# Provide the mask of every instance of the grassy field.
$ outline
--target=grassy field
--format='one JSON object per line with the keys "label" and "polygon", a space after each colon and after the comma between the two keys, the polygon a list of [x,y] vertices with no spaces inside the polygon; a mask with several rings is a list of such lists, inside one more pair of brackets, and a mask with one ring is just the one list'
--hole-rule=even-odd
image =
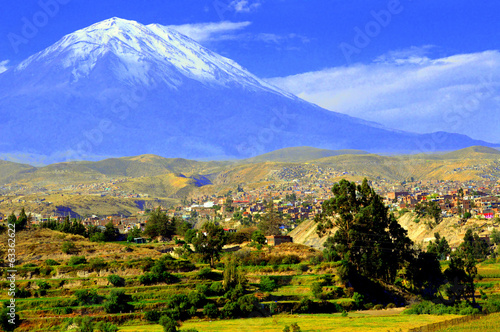
{"label": "grassy field", "polygon": [[481,319],[464,324],[449,328],[443,329],[438,332],[495,332],[500,331],[500,314],[496,313],[498,314],[494,314],[487,316],[481,318]]}
{"label": "grassy field", "polygon": [[[309,315],[305,314],[297,315],[277,315],[272,317],[231,320],[222,320],[206,321],[193,320],[185,322],[180,329],[196,329],[201,332],[231,332],[235,331],[258,332],[266,331],[273,332],[279,332],[283,331],[284,327],[293,323],[297,323],[303,332],[324,331],[350,332],[351,331],[383,332],[394,331],[406,331],[411,328],[447,320],[457,317],[452,315],[440,316],[422,315],[422,316],[398,314],[399,315],[379,316],[371,316],[355,313],[350,313],[348,317],[343,317],[339,314],[321,314]],[[127,326],[121,327],[119,331],[136,331],[163,332],[161,325],[148,325],[146,326]]]}

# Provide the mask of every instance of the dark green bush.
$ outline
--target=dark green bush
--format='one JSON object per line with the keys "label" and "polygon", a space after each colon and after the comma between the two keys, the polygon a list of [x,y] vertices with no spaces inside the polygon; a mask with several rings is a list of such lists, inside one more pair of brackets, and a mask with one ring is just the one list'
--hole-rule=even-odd
{"label": "dark green bush", "polygon": [[259,289],[264,292],[269,292],[274,291],[277,287],[276,281],[272,277],[268,276],[263,276],[260,281],[259,285]]}
{"label": "dark green bush", "polygon": [[109,322],[105,322],[101,321],[96,324],[96,330],[102,332],[116,332],[118,331],[118,327],[115,325]]}
{"label": "dark green bush", "polygon": [[214,296],[219,296],[223,294],[224,292],[224,288],[221,282],[215,282],[210,285],[210,294]]}
{"label": "dark green bush", "polygon": [[121,287],[125,286],[125,279],[117,275],[111,275],[107,277],[107,279],[113,286],[117,287]]}
{"label": "dark green bush", "polygon": [[133,306],[129,303],[132,302],[132,297],[121,290],[113,290],[108,297],[104,303],[103,306],[106,313],[121,313],[119,312],[125,313],[133,310]]}
{"label": "dark green bush", "polygon": [[435,304],[430,301],[423,301],[412,306],[408,309],[403,312],[406,314],[416,314],[418,315],[423,314],[442,315],[446,314],[465,315],[479,314],[479,309],[472,306],[466,302],[462,302],[458,303],[453,306],[447,306],[443,304]]}
{"label": "dark green bush", "polygon": [[39,288],[39,289],[43,290],[47,290],[51,288],[50,284],[45,281],[40,280],[36,282],[36,283]]}
{"label": "dark green bush", "polygon": [[158,322],[161,316],[161,312],[157,310],[150,310],[152,311],[147,311],[144,313],[144,317],[147,321],[154,322]]}
{"label": "dark green bush", "polygon": [[74,293],[75,296],[77,301],[80,305],[91,305],[98,304],[102,302],[102,297],[98,295],[96,290],[92,289],[88,290],[89,289],[83,289],[81,290],[76,290]]}
{"label": "dark green bush", "polygon": [[211,318],[217,318],[219,315],[219,311],[216,305],[212,303],[209,303],[203,307],[203,314],[208,317]]}
{"label": "dark green bush", "polygon": [[65,241],[62,245],[61,249],[63,253],[68,254],[70,254],[75,251],[76,247],[74,243],[69,241]]}
{"label": "dark green bush", "polygon": [[75,256],[71,257],[68,263],[68,266],[75,266],[83,264],[86,264],[87,262],[86,258],[83,256]]}
{"label": "dark green bush", "polygon": [[55,260],[51,259],[47,259],[45,262],[45,264],[50,265],[48,266],[53,266],[60,265],[60,263]]}
{"label": "dark green bush", "polygon": [[177,327],[179,327],[179,325],[177,321],[167,315],[164,315],[160,317],[159,324],[163,326],[164,332],[177,332]]}
{"label": "dark green bush", "polygon": [[197,274],[197,277],[201,279],[210,279],[212,274],[212,272],[211,268],[207,267],[204,267],[200,269]]}

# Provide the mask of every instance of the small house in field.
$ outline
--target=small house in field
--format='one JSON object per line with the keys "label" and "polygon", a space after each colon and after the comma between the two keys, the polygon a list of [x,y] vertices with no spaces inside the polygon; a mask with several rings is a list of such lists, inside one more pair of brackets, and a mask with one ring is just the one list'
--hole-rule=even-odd
{"label": "small house in field", "polygon": [[272,246],[276,246],[282,243],[293,242],[293,238],[287,235],[273,235],[269,236],[266,236],[266,240],[268,245]]}

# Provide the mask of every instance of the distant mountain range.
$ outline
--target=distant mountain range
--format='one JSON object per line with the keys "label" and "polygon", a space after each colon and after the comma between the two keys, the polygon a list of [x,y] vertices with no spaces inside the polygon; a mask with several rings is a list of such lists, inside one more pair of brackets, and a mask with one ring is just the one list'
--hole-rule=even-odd
{"label": "distant mountain range", "polygon": [[[322,167],[332,167],[338,170],[344,170],[352,174],[356,173],[360,176],[377,177],[386,177],[392,180],[404,180],[412,176],[416,178],[445,178],[445,171],[454,167],[455,163],[464,165],[486,161],[500,161],[500,151],[489,147],[474,146],[468,148],[441,154],[431,154],[384,156],[357,150],[332,150],[303,147],[281,149],[252,158],[235,161],[198,161],[180,158],[166,158],[155,155],[142,155],[131,157],[111,158],[95,162],[87,161],[63,162],[40,167],[0,160],[0,185],[15,184],[37,185],[41,186],[48,185],[53,186],[69,184],[96,182],[112,179],[128,179],[161,177],[167,175],[180,179],[191,179],[190,184],[199,187],[209,184],[242,183],[264,180],[270,170],[290,166],[318,165]],[[442,173],[431,174],[439,169]],[[150,189],[155,186],[152,182]],[[403,169],[406,174],[400,173]]]}
{"label": "distant mountain range", "polygon": [[[339,151],[302,147],[283,149],[245,160],[231,161],[198,161],[179,158],[165,158],[154,155],[143,155],[132,157],[112,158],[94,162],[66,162],[37,167],[0,160],[0,212],[7,213],[19,211],[22,206],[37,213],[56,211],[61,214],[68,213],[72,215],[101,214],[129,215],[137,212],[147,200],[151,204],[175,204],[192,194],[201,195],[226,194],[229,190],[234,191],[240,185],[247,189],[281,183],[289,183],[294,180],[316,183],[338,181],[341,177],[359,181],[365,177],[374,180],[398,181],[419,180],[457,180],[461,181],[490,179],[496,182],[500,177],[500,151],[488,147],[476,146],[443,154],[432,154],[385,156],[354,151]],[[129,194],[141,194],[141,198],[135,195],[129,200]],[[143,194],[150,196],[144,199]]]}
{"label": "distant mountain range", "polygon": [[446,133],[418,134],[389,129],[377,124],[326,110],[283,91],[259,79],[231,60],[214,53],[176,31],[157,24],[145,25],[118,18],[111,18],[65,36],[54,44],[0,75],[0,109],[2,138],[0,142],[0,158],[38,164],[75,160],[99,160],[105,158],[147,154],[194,159],[217,160],[255,157],[264,153],[288,147],[309,146],[325,149],[351,149],[390,153],[411,153],[453,150],[474,145],[495,146],[489,143],[475,140],[463,135]]}

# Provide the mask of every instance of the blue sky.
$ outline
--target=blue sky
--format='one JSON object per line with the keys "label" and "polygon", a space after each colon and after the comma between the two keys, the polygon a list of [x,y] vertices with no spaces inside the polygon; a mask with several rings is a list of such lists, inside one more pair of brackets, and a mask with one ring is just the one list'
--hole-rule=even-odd
{"label": "blue sky", "polygon": [[[467,0],[442,1],[422,0],[352,0],[168,0],[131,1],[127,0],[28,0],[18,1],[8,0],[0,10],[0,71],[14,65],[55,42],[64,35],[97,22],[114,16],[137,21],[144,24],[155,23],[174,26],[209,48],[239,63],[251,72],[328,109],[379,122],[390,127],[420,132],[441,130],[464,133],[474,138],[500,142],[499,120],[496,115],[499,108],[500,57],[498,42],[500,38],[500,3],[496,1],[475,2]],[[39,25],[35,31],[26,30],[26,23]]]}

